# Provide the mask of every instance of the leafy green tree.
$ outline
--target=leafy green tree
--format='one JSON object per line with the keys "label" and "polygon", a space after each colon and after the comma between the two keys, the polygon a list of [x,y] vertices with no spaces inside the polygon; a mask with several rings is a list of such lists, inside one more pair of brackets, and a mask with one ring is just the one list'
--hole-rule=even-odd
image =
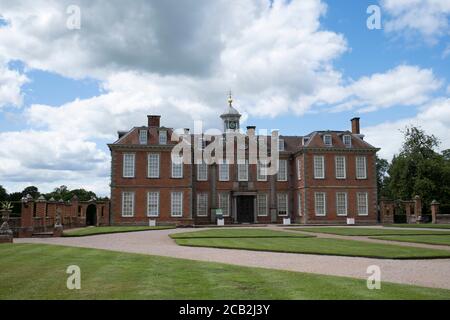
{"label": "leafy green tree", "polygon": [[8,195],[8,201],[12,202],[13,206],[13,210],[12,214],[15,215],[19,215],[21,211],[21,206],[22,192],[13,192]]}
{"label": "leafy green tree", "polygon": [[51,197],[52,198],[56,200],[62,200],[60,199],[66,200],[67,197],[69,192],[67,186],[63,185],[62,186],[55,188],[54,191],[51,192],[46,194],[45,196],[48,201]]}
{"label": "leafy green tree", "polygon": [[387,174],[389,167],[389,163],[387,160],[380,158],[376,155],[376,159],[377,181],[378,198],[385,197],[389,197],[390,195],[389,189],[388,186],[389,181],[389,177]]}
{"label": "leafy green tree", "polygon": [[410,199],[416,195],[421,196],[425,212],[428,211],[430,203],[434,199],[444,203],[450,203],[450,161],[448,157],[448,152],[438,153],[436,150],[440,142],[434,135],[428,135],[423,129],[416,127],[407,127],[404,133],[404,142],[399,154],[394,157],[391,165],[388,170],[389,178],[388,188],[394,198],[399,199]]}
{"label": "leafy green tree", "polygon": [[35,186],[27,186],[21,193],[23,198],[24,197],[28,195],[26,194],[30,194],[34,199],[37,199],[40,195],[40,193],[37,187]]}
{"label": "leafy green tree", "polygon": [[8,194],[5,188],[4,187],[0,185],[0,201],[4,201],[8,200]]}
{"label": "leafy green tree", "polygon": [[85,190],[86,189],[75,189],[67,192],[66,194],[63,198],[64,201],[67,201],[72,199],[74,195],[76,195],[80,201],[87,201],[93,198],[96,198],[96,194],[94,192]]}

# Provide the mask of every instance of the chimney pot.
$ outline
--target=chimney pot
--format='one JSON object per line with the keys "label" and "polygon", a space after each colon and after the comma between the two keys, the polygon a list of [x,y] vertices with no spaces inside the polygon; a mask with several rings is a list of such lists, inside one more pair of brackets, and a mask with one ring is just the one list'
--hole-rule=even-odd
{"label": "chimney pot", "polygon": [[160,120],[161,116],[159,115],[148,115],[148,127],[160,127]]}
{"label": "chimney pot", "polygon": [[353,117],[355,118],[351,119],[351,124],[352,134],[360,134],[360,118],[358,117]]}
{"label": "chimney pot", "polygon": [[252,135],[255,135],[256,127],[257,126],[248,126],[246,127],[247,129],[247,134],[248,136],[251,132]]}

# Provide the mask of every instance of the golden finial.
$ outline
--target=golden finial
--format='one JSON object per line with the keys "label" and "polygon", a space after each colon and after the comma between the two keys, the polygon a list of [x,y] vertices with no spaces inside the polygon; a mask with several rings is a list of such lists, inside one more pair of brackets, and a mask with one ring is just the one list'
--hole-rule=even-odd
{"label": "golden finial", "polygon": [[231,90],[229,91],[228,100],[229,106],[232,107],[232,101],[233,103],[232,94]]}

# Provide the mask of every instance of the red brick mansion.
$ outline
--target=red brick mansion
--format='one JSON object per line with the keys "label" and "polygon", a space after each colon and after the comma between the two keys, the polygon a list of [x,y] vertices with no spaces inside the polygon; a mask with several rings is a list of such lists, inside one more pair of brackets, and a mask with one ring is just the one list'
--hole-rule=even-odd
{"label": "red brick mansion", "polygon": [[[351,119],[351,131],[316,131],[304,136],[278,136],[277,174],[267,174],[262,165],[248,161],[250,137],[255,134],[255,127],[247,127],[244,147],[235,146],[231,155],[234,159],[239,148],[247,157],[245,161],[231,161],[225,160],[210,164],[205,163],[172,161],[172,151],[179,142],[179,138],[174,138],[179,132],[160,125],[160,116],[148,115],[148,126],[136,127],[127,132],[119,132],[118,141],[108,145],[112,155],[111,176],[111,224],[148,224],[150,219],[160,223],[176,223],[181,225],[210,224],[216,222],[216,212],[222,213],[226,224],[239,223],[279,223],[289,216],[293,223],[311,224],[334,223],[347,223],[347,218],[354,219],[356,223],[375,223],[377,219],[377,194],[375,156],[378,150],[364,140],[359,127],[359,118]],[[233,107],[231,97],[226,112],[220,116],[224,125],[224,132],[239,132],[241,114]],[[182,135],[193,146],[189,158],[193,159],[195,151],[206,149],[212,142],[200,135],[192,134],[186,128]],[[228,139],[224,133],[219,139]]]}

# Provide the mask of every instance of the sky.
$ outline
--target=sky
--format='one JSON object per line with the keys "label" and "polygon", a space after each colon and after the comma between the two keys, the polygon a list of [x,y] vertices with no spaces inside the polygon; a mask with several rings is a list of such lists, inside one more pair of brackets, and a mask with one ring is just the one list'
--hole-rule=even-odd
{"label": "sky", "polygon": [[[379,156],[389,160],[401,149],[403,129],[408,125],[420,126],[441,140],[441,150],[450,147],[450,0],[293,0],[289,1],[249,0],[151,0],[118,1],[58,0],[39,1],[0,0],[0,184],[10,192],[20,191],[26,186],[35,185],[45,193],[60,185],[92,190],[101,195],[109,195],[110,154],[106,144],[116,141],[117,131],[147,124],[147,114],[160,114],[162,125],[175,128],[193,127],[194,121],[202,120],[205,128],[222,128],[219,116],[227,107],[227,91],[232,90],[235,107],[243,114],[241,126],[254,125],[259,129],[279,129],[283,135],[303,135],[315,130],[346,130],[350,128],[350,118],[361,117],[361,129],[366,141],[380,148]],[[372,28],[377,23],[372,7],[379,11],[379,28]]]}

